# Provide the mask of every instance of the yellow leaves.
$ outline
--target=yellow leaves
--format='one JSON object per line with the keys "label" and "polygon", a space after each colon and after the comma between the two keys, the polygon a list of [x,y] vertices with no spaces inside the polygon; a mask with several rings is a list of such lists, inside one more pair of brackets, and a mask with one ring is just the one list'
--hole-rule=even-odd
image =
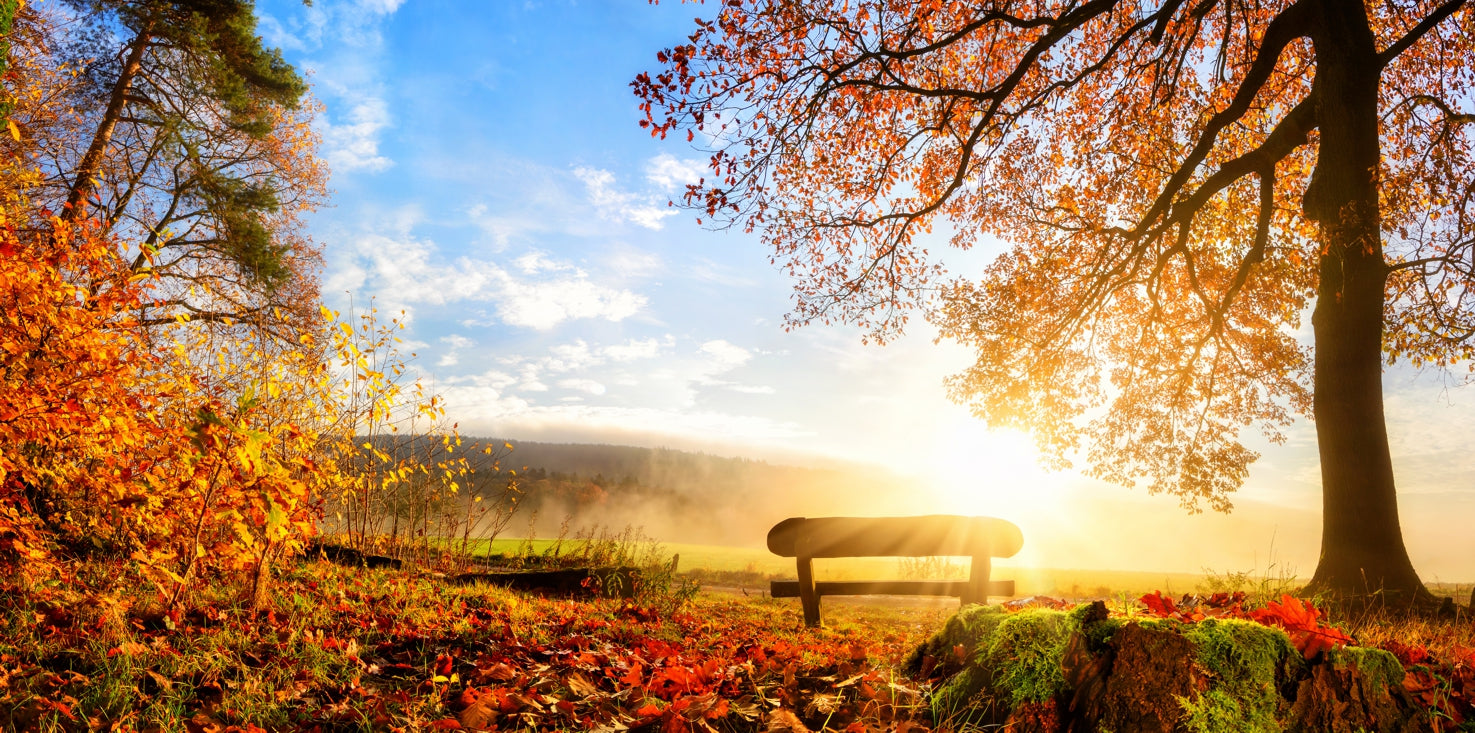
{"label": "yellow leaves", "polygon": [[7,125],[10,135],[15,141],[19,142],[22,140],[20,131],[13,119],[7,119]]}
{"label": "yellow leaves", "polygon": [[166,564],[178,558],[175,554],[156,550],[152,551],[139,549],[133,552],[131,558],[145,568],[162,576],[175,583],[181,583],[183,578],[168,568]]}

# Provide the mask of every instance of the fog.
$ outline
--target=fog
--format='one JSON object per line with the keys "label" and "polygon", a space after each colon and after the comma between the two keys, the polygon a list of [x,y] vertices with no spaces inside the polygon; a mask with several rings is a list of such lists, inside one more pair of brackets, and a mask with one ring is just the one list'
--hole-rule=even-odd
{"label": "fog", "polygon": [[[645,465],[602,468],[610,478],[628,473],[641,479],[637,489],[607,488],[600,497],[548,494],[535,501],[534,491],[503,537],[526,537],[531,522],[537,537],[555,537],[566,521],[570,532],[596,525],[618,530],[631,525],[662,541],[762,548],[770,526],[790,516],[877,516],[940,513],[992,515],[1014,522],[1024,532],[1024,547],[1016,557],[998,562],[999,566],[1197,573],[1243,573],[1307,579],[1315,568],[1320,543],[1320,510],[1305,491],[1289,493],[1300,502],[1283,504],[1264,500],[1265,491],[1249,491],[1237,498],[1232,513],[1189,513],[1174,499],[1065,474],[1020,475],[961,489],[935,477],[905,474],[880,466],[792,455],[761,461],[745,457],[644,449]],[[1405,540],[1416,568],[1428,582],[1463,582],[1475,579],[1475,534],[1467,529],[1475,498],[1461,492],[1412,492],[1400,498]],[[807,466],[785,465],[784,459]]]}

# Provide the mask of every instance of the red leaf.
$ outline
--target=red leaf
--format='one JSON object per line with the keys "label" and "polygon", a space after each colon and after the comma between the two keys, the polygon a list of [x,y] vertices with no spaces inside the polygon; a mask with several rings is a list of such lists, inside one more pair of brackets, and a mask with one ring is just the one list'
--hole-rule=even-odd
{"label": "red leaf", "polygon": [[1163,596],[1160,591],[1154,591],[1153,593],[1142,596],[1139,600],[1151,612],[1155,615],[1162,617],[1171,617],[1177,614],[1177,610],[1176,605],[1171,598]]}

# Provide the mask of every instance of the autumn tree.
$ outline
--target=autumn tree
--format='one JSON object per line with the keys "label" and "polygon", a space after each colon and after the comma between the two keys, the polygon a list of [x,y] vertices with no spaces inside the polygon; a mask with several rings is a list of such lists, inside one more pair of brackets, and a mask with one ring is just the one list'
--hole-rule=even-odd
{"label": "autumn tree", "polygon": [[491,540],[508,525],[521,493],[516,472],[502,469],[501,461],[513,447],[508,443],[465,442],[457,425],[447,419],[444,397],[433,392],[422,378],[411,379],[410,364],[417,355],[403,352],[399,333],[405,326],[401,316],[384,321],[371,301],[366,309],[344,315],[324,309],[324,316],[332,322],[329,336],[336,372],[330,377],[337,423],[334,442],[328,450],[336,466],[334,491],[324,497],[324,528],[357,549],[439,562],[470,559],[478,550],[473,541]]}
{"label": "autumn tree", "polygon": [[77,0],[67,3],[70,14],[52,13],[51,55],[55,66],[75,72],[59,99],[75,112],[60,123],[31,128],[38,161],[48,173],[48,204],[68,220],[91,216],[128,245],[132,267],[158,277],[157,296],[140,319],[145,326],[168,325],[183,317],[199,322],[244,323],[293,336],[283,318],[311,322],[316,316],[317,248],[302,234],[300,216],[325,200],[326,169],[315,156],[316,138],[310,123],[317,106],[307,98],[304,80],[257,36],[252,3],[235,0]]}
{"label": "autumn tree", "polygon": [[[151,394],[134,390],[132,378],[149,365],[135,346],[138,335],[129,317],[141,294],[108,242],[94,230],[65,226],[38,237],[29,212],[12,200],[0,200],[0,568],[17,567],[25,574],[45,574],[57,537],[89,537],[100,546],[131,530],[131,522],[120,519],[117,507],[138,499],[131,456],[157,439],[157,427],[146,415],[156,404]],[[105,512],[112,521],[98,521]]]}
{"label": "autumn tree", "polygon": [[[657,54],[662,68],[633,82],[651,132],[708,143],[711,176],[689,188],[684,201],[718,224],[756,230],[797,283],[790,325],[836,320],[860,324],[881,341],[900,334],[912,309],[921,308],[943,334],[975,349],[976,362],[949,381],[950,395],[992,425],[1027,428],[1057,466],[1083,458],[1095,476],[1178,496],[1187,508],[1226,510],[1256,454],[1240,443],[1241,430],[1253,426],[1276,442],[1295,415],[1315,418],[1324,495],[1322,552],[1308,591],[1428,598],[1407,556],[1401,534],[1380,382],[1383,365],[1398,360],[1449,367],[1470,359],[1475,343],[1475,167],[1471,163],[1475,15],[1464,0],[1280,0],[1266,4],[1228,0],[984,0],[856,0],[846,3],[767,0],[729,0],[684,43]],[[1008,248],[976,277],[947,276],[927,244],[935,227],[959,250],[996,236]],[[1314,346],[1300,344],[1296,332],[1309,310]]]}
{"label": "autumn tree", "polygon": [[[20,8],[20,0],[0,0],[0,75],[4,74],[8,66],[8,60],[10,44],[8,38],[14,23],[15,16]],[[0,97],[0,123],[6,123],[12,104],[9,99]]]}
{"label": "autumn tree", "polygon": [[[295,550],[314,532],[324,488],[332,479],[330,460],[322,460],[324,434],[336,428],[320,316],[312,302],[310,320],[292,319],[293,340],[265,328],[246,332],[209,319],[201,329],[153,324],[176,283],[148,260],[140,267],[137,232],[93,211],[84,217],[66,216],[45,171],[37,167],[76,115],[64,105],[77,74],[56,59],[55,44],[68,30],[57,19],[24,6],[12,28],[3,92],[12,116],[0,141],[0,577],[26,588],[49,576],[76,577],[80,568],[89,567],[87,593],[156,592],[175,614],[204,579],[247,578],[256,607],[266,602],[272,559]],[[309,269],[290,277],[316,296]]]}

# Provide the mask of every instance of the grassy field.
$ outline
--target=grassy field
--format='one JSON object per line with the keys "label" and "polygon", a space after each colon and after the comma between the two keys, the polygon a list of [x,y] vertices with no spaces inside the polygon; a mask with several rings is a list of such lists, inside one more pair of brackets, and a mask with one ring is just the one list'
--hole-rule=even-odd
{"label": "grassy field", "polygon": [[[1100,599],[1126,601],[1157,590],[1169,595],[1239,590],[1273,598],[1285,593],[1295,593],[1308,579],[1288,575],[1233,573],[1197,573],[1022,567],[995,560],[992,578],[1016,582],[1016,597],[1048,596],[1071,600]],[[770,579],[796,577],[794,559],[774,555],[765,548],[659,542],[643,538],[632,541],[628,532],[622,537],[594,539],[601,543],[624,543],[619,551],[643,564],[652,560],[666,561],[676,555],[680,572],[704,586],[765,589]],[[948,579],[968,577],[969,558],[906,558],[882,557],[822,559],[814,562],[817,580],[902,579]],[[471,552],[475,554],[514,556],[576,554],[587,539],[502,539],[472,542]],[[1430,583],[1425,584],[1434,593],[1467,604],[1472,592],[1471,583]]]}
{"label": "grassy field", "polygon": [[[1015,581],[1018,596],[1045,595],[1072,599],[1134,597],[1155,590],[1176,594],[1206,589],[1230,579],[1201,574],[1014,567],[995,561],[992,578]],[[654,543],[646,549],[665,557],[678,556],[680,571],[694,576],[707,585],[734,585],[759,588],[772,578],[793,578],[796,573],[794,559],[778,556],[762,548],[673,543]],[[848,580],[884,578],[967,578],[969,558],[840,558],[815,561],[817,580]],[[553,554],[556,540],[497,539],[482,551],[494,555]],[[564,540],[559,551],[568,552],[583,540]],[[1252,583],[1257,580],[1243,577],[1237,582]]]}

